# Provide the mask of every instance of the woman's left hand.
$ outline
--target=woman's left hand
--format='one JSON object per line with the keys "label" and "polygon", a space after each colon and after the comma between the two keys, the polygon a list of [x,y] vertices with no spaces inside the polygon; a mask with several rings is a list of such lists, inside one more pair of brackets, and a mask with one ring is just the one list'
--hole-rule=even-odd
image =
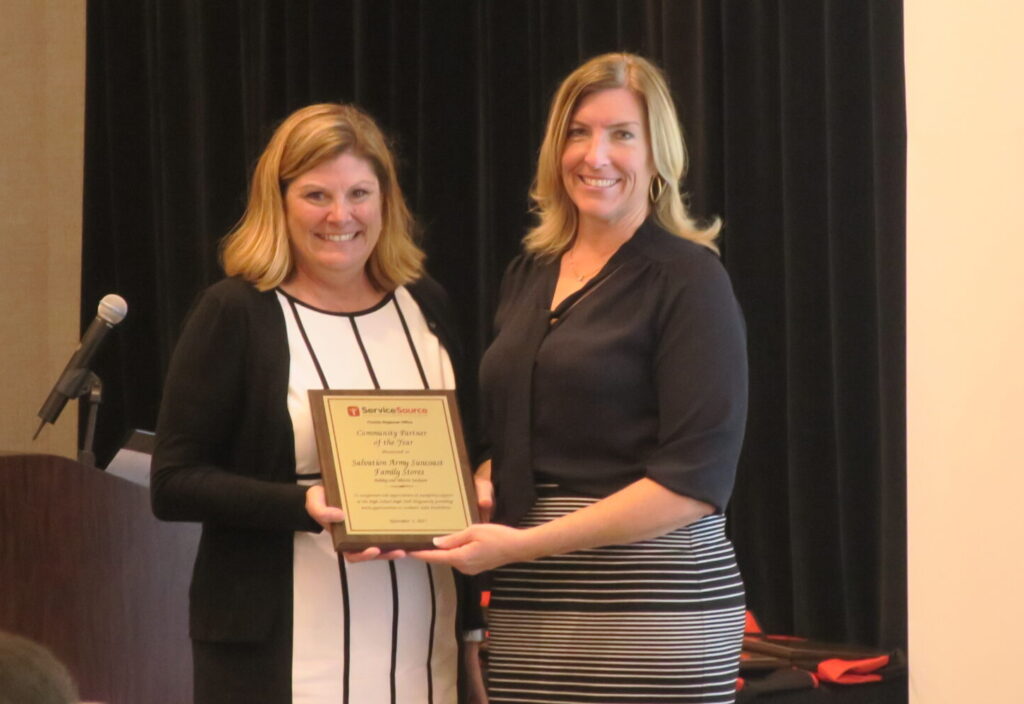
{"label": "woman's left hand", "polygon": [[412,552],[408,555],[429,563],[448,565],[468,575],[473,575],[511,563],[531,559],[527,549],[526,531],[492,523],[473,524],[462,531],[433,539],[438,549]]}

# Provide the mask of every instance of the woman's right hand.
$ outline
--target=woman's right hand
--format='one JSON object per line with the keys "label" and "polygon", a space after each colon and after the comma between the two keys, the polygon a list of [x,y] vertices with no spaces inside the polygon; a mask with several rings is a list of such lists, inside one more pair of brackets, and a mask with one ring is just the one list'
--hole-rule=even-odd
{"label": "woman's right hand", "polygon": [[491,517],[494,504],[494,494],[493,485],[491,481],[491,470],[492,464],[491,460],[487,460],[479,466],[474,474],[474,482],[477,498],[479,512],[481,522],[489,522]]}
{"label": "woman's right hand", "polygon": [[326,530],[329,530],[332,523],[339,523],[345,521],[345,515],[342,509],[327,505],[323,485],[313,485],[306,490],[305,507],[309,515]]}
{"label": "woman's right hand", "polygon": [[[323,485],[313,485],[307,490],[306,495],[305,507],[310,516],[328,532],[332,523],[337,523],[345,521],[345,515],[342,509],[327,505]],[[373,560],[391,560],[406,557],[405,551],[401,550],[383,552],[378,548],[372,547],[358,552],[344,552],[343,556],[347,562],[355,563]]]}

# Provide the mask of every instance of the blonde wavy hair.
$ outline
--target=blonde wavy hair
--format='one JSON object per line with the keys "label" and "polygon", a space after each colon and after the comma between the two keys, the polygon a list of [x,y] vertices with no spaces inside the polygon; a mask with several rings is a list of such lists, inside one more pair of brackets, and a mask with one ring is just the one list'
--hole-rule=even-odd
{"label": "blonde wavy hair", "polygon": [[300,175],[343,153],[349,153],[366,160],[372,166],[381,188],[382,227],[379,239],[366,264],[367,275],[378,290],[389,291],[422,276],[424,254],[414,241],[415,224],[399,186],[394,159],[386,140],[372,118],[352,105],[324,103],[304,107],[290,114],[275,131],[255,166],[246,210],[239,222],[222,242],[220,257],[225,274],[244,278],[263,292],[278,286],[290,276],[294,267],[286,221],[284,195],[290,183]]}
{"label": "blonde wavy hair", "polygon": [[540,151],[536,174],[530,194],[540,222],[523,238],[526,251],[545,257],[557,257],[571,246],[578,224],[577,210],[567,193],[562,179],[561,162],[570,123],[581,101],[587,96],[606,89],[627,88],[636,95],[644,109],[653,165],[656,173],[648,189],[650,206],[656,221],[665,230],[719,252],[714,242],[722,225],[717,218],[706,228],[699,227],[690,216],[679,190],[679,185],[686,171],[686,151],[676,111],[664,76],[656,66],[642,57],[627,53],[609,53],[592,58],[573,71],[561,84],[552,102],[545,135]]}

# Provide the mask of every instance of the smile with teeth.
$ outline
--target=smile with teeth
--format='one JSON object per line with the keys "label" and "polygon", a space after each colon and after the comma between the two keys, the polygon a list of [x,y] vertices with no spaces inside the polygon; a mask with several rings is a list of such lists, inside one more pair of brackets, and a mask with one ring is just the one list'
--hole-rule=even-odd
{"label": "smile with teeth", "polygon": [[593,187],[606,188],[615,184],[619,179],[607,178],[596,178],[580,175],[579,178],[585,185]]}
{"label": "smile with teeth", "polygon": [[337,234],[330,234],[316,233],[316,236],[322,239],[332,242],[346,242],[355,238],[360,233],[356,232],[351,233]]}

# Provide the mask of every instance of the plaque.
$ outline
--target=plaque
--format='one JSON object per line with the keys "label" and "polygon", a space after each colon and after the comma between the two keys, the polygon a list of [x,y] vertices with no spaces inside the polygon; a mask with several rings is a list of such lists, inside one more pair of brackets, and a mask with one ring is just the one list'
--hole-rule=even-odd
{"label": "plaque", "polygon": [[377,546],[384,551],[430,549],[434,537],[462,530],[478,520],[476,496],[454,390],[358,390],[309,390],[309,397],[327,503],[344,509],[346,521],[332,525],[334,546],[338,551],[355,551]]}

